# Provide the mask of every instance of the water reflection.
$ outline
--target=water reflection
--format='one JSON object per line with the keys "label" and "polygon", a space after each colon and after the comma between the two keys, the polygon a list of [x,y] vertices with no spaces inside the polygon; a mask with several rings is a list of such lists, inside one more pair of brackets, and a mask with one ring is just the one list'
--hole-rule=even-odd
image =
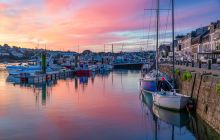
{"label": "water reflection", "polygon": [[204,122],[200,119],[186,111],[179,112],[171,111],[155,106],[152,102],[152,94],[144,92],[140,93],[140,98],[143,104],[142,105],[144,113],[147,119],[146,123],[148,123],[147,126],[147,131],[151,131],[154,135],[148,139],[156,140],[161,139],[170,139],[172,140],[177,139],[175,140],[184,139],[189,139],[210,140],[217,140],[219,139],[219,135],[208,126],[204,124]]}
{"label": "water reflection", "polygon": [[117,70],[110,73],[92,75],[91,77],[73,77],[42,83],[44,84],[16,84],[9,80],[5,81],[7,74],[0,73],[0,123],[5,124],[0,126],[0,138],[16,139],[19,134],[20,139],[75,139],[79,140],[90,139],[101,139],[110,140],[114,139],[139,140],[145,139],[150,140],[160,139],[165,140],[174,139],[178,140],[211,139],[217,139],[218,135],[203,122],[194,116],[187,113],[180,114],[167,111],[153,106],[151,94],[141,94],[139,99],[139,85],[140,71]]}

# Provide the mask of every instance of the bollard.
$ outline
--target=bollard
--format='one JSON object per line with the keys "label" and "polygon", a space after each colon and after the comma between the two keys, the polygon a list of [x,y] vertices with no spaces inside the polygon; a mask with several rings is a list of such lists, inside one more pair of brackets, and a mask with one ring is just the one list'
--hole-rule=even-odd
{"label": "bollard", "polygon": [[199,59],[198,63],[199,61],[199,67],[200,69],[202,64],[200,60]]}
{"label": "bollard", "polygon": [[188,68],[189,64],[189,61],[186,61],[186,65]]}
{"label": "bollard", "polygon": [[192,67],[194,67],[194,60],[192,60]]}
{"label": "bollard", "polygon": [[210,70],[211,69],[211,65],[212,63],[210,59],[208,61],[208,69]]}

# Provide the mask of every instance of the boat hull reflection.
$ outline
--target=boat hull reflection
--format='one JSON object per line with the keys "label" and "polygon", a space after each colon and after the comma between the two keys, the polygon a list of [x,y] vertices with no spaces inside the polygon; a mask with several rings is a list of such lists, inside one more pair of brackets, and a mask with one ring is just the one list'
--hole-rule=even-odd
{"label": "boat hull reflection", "polygon": [[155,105],[154,104],[152,109],[154,114],[161,120],[167,122],[167,123],[178,127],[182,127],[188,124],[189,120],[189,116],[188,112],[185,111],[179,112],[172,111],[161,108]]}

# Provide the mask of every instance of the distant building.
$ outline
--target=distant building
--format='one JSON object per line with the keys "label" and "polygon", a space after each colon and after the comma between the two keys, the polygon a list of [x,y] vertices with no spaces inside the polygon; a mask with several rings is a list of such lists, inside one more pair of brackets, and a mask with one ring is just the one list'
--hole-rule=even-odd
{"label": "distant building", "polygon": [[210,40],[210,32],[209,31],[202,37],[201,41],[201,45],[200,48],[199,53],[211,53],[212,51]]}
{"label": "distant building", "polygon": [[200,59],[201,56],[205,57],[207,59],[212,59],[214,63],[217,57],[220,57],[220,20],[216,21],[218,22],[213,22],[208,26],[203,27],[199,28],[184,36],[178,36],[176,37],[177,43],[175,47],[175,49],[176,53],[183,57],[188,58],[192,58],[192,56],[195,60]]}
{"label": "distant building", "polygon": [[192,33],[188,33],[185,37],[182,38],[180,42],[181,42],[181,54],[185,56],[191,56],[189,57],[193,56],[193,53],[191,45],[192,41],[192,39],[195,35],[194,36],[194,32],[190,32]]}
{"label": "distant building", "polygon": [[216,23],[212,23],[210,26],[210,32],[211,40],[210,40],[213,52],[216,53],[220,53],[220,22],[219,19]]}
{"label": "distant building", "polygon": [[182,44],[181,40],[186,36],[181,35],[177,35],[179,36],[176,36],[175,45],[175,51],[178,52],[182,50]]}

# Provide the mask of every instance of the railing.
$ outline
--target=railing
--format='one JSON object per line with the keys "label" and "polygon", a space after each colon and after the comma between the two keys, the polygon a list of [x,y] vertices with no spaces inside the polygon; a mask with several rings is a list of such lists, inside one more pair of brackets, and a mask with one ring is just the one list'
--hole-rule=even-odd
{"label": "railing", "polygon": [[[207,60],[207,62],[197,61],[199,62],[191,61],[184,61],[176,60],[175,63],[175,65],[177,65],[189,67],[203,68],[204,70],[204,68],[209,70],[213,69],[211,70],[220,70],[220,64],[215,63],[214,65],[212,62],[212,60]],[[173,64],[173,62],[171,61],[163,61],[165,62],[160,62],[160,64]]]}

